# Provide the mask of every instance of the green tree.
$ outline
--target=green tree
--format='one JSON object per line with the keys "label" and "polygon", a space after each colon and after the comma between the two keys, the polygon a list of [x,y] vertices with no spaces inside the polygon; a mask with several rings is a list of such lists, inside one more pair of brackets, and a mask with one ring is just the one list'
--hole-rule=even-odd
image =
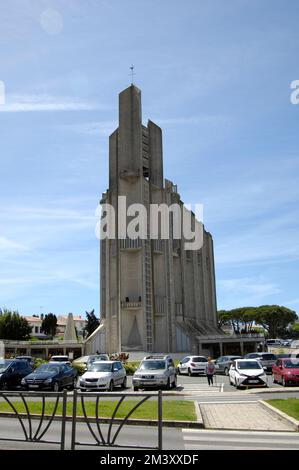
{"label": "green tree", "polygon": [[11,311],[7,309],[0,310],[0,339],[15,340],[25,340],[29,339],[32,329],[25,317],[20,316],[17,311]]}
{"label": "green tree", "polygon": [[56,335],[57,327],[57,318],[55,314],[51,313],[47,314],[46,314],[42,322],[41,328],[41,332],[42,332],[47,335],[54,337]]}
{"label": "green tree", "polygon": [[86,317],[87,323],[84,329],[85,334],[86,332],[86,337],[90,336],[98,327],[100,324],[100,320],[95,316],[94,309],[91,312],[87,312],[86,310]]}
{"label": "green tree", "polygon": [[289,325],[294,323],[298,318],[295,312],[283,306],[273,305],[262,305],[264,306],[257,307],[254,314],[255,318],[255,322],[263,327],[267,332],[269,337],[272,338],[282,337],[286,335],[287,329]]}

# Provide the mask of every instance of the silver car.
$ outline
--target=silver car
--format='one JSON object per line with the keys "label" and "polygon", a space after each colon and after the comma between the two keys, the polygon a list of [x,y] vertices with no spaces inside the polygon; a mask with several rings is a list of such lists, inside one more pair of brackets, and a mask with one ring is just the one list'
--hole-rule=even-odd
{"label": "silver car", "polygon": [[142,361],[139,367],[133,376],[133,385],[134,391],[138,391],[139,389],[152,388],[156,388],[165,387],[168,389],[175,388],[177,384],[176,369],[173,360],[170,356],[162,356],[152,355],[150,356],[146,356]]}
{"label": "silver car", "polygon": [[80,379],[79,384],[81,391],[92,390],[100,390],[106,389],[112,392],[116,386],[121,386],[124,390],[127,385],[126,371],[120,361],[94,361],[88,370],[84,373]]}
{"label": "silver car", "polygon": [[216,359],[215,364],[215,371],[216,373],[225,374],[227,377],[229,374],[229,370],[231,365],[234,360],[243,358],[241,356],[233,355],[228,355],[226,356],[222,356]]}

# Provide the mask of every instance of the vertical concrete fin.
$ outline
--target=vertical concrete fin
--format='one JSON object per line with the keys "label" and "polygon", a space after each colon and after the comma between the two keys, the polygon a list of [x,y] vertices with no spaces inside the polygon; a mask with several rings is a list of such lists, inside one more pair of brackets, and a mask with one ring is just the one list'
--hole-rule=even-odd
{"label": "vertical concrete fin", "polygon": [[110,135],[109,140],[109,187],[110,191],[113,191],[117,189],[118,171],[118,130],[116,130]]}
{"label": "vertical concrete fin", "polygon": [[119,175],[131,175],[133,174],[140,175],[142,168],[142,123],[141,100],[141,91],[133,85],[119,93],[119,150],[118,155]]}
{"label": "vertical concrete fin", "polygon": [[163,189],[163,158],[162,135],[162,129],[153,122],[149,120],[148,123],[149,136],[150,148],[150,181],[155,185]]}

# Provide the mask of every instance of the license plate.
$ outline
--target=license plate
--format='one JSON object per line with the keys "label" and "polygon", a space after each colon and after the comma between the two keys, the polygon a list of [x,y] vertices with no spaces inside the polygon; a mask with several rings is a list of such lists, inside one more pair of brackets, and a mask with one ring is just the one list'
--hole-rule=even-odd
{"label": "license plate", "polygon": [[148,380],[145,381],[145,380],[140,383],[143,385],[147,385],[145,384],[151,385],[155,385],[156,383],[156,382]]}
{"label": "license plate", "polygon": [[259,383],[259,381],[257,380],[248,380],[248,383]]}
{"label": "license plate", "polygon": [[38,385],[29,385],[29,388],[37,388],[40,386]]}

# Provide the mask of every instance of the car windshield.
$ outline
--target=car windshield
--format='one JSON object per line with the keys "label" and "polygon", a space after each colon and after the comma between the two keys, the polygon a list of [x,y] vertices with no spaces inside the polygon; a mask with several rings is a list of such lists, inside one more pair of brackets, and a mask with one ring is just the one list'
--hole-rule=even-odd
{"label": "car windshield", "polygon": [[89,358],[88,361],[90,363],[92,363],[96,361],[107,361],[108,358],[107,355],[101,355],[97,356],[94,356]]}
{"label": "car windshield", "polygon": [[192,360],[192,362],[198,363],[202,362],[203,363],[208,362],[206,358],[204,357],[193,357]]}
{"label": "car windshield", "polygon": [[284,363],[284,367],[290,369],[299,369],[299,361],[285,361]]}
{"label": "car windshield", "polygon": [[273,354],[262,354],[261,357],[262,360],[275,360],[276,358],[277,357]]}
{"label": "car windshield", "polygon": [[52,356],[51,361],[56,362],[64,362],[69,361],[69,358],[66,356],[62,356],[60,357],[53,357]]}
{"label": "car windshield", "polygon": [[64,368],[58,365],[52,364],[48,363],[50,364],[43,364],[37,368],[35,372],[38,373],[43,372],[41,373],[45,373],[49,372],[52,374],[54,374],[59,373]]}
{"label": "car windshield", "polygon": [[1,361],[0,364],[0,373],[3,373],[9,366],[12,362],[13,361],[6,360],[5,361]]}
{"label": "car windshield", "polygon": [[143,362],[142,363],[140,369],[143,370],[162,370],[166,369],[166,363],[165,361],[155,360],[148,360]]}
{"label": "car windshield", "polygon": [[102,362],[104,363],[96,363],[92,365],[89,369],[89,371],[96,372],[111,372],[112,370],[112,364],[110,363],[106,363]]}
{"label": "car windshield", "polygon": [[245,369],[260,369],[262,368],[260,364],[258,362],[254,361],[245,361],[243,362],[238,362],[237,364],[237,368],[242,370]]}

